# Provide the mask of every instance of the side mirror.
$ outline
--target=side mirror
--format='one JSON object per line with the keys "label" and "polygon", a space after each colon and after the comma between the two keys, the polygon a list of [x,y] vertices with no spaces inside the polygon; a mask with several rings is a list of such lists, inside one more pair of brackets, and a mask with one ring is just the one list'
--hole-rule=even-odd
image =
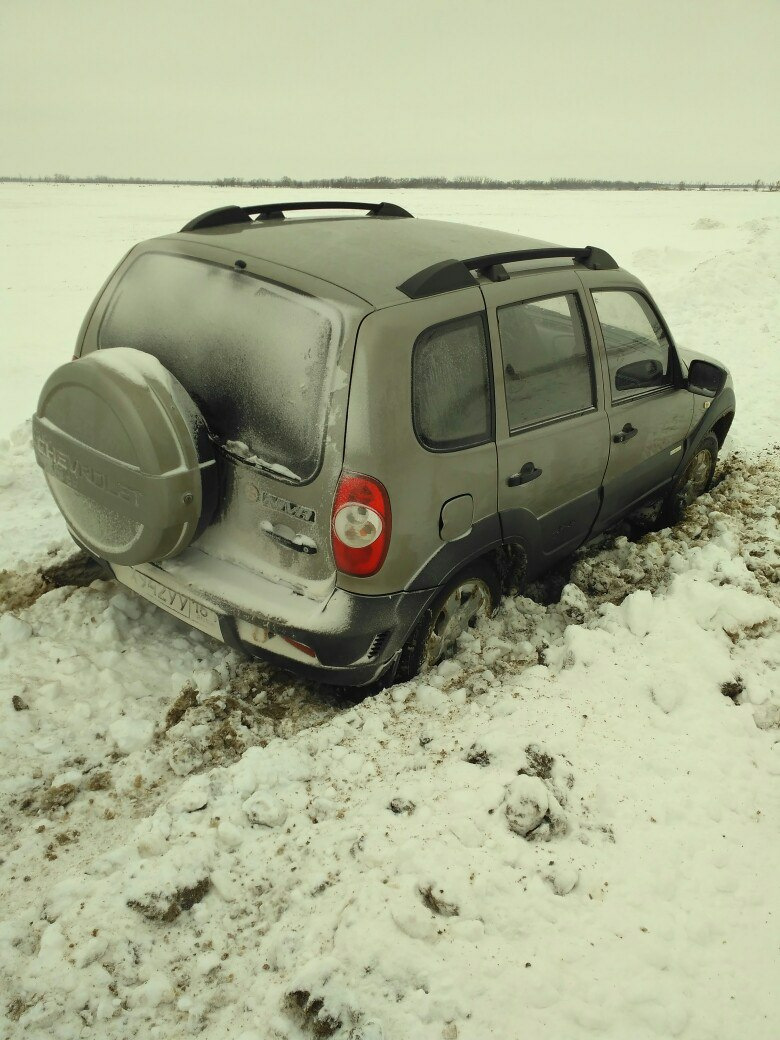
{"label": "side mirror", "polygon": [[701,360],[693,360],[689,367],[686,389],[693,393],[710,398],[715,397],[723,387],[727,378],[727,374],[725,370],[715,364]]}
{"label": "side mirror", "polygon": [[644,359],[620,367],[615,374],[615,386],[616,390],[640,389],[655,386],[663,375],[663,368],[659,361],[652,359]]}

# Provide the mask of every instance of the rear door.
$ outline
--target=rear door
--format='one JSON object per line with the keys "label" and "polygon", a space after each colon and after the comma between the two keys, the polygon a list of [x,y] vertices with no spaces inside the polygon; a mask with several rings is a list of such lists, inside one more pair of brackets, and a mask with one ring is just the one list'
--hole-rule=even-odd
{"label": "rear door", "polygon": [[610,431],[610,457],[604,481],[604,498],[596,529],[602,530],[643,500],[662,490],[673,478],[684,453],[684,445],[693,417],[693,395],[680,387],[679,365],[669,333],[652,301],[640,286],[600,284],[596,273],[582,275],[589,284],[589,299],[603,360]]}
{"label": "rear door", "polygon": [[497,412],[498,506],[505,540],[520,542],[526,550],[528,571],[532,575],[585,541],[599,511],[601,486],[608,459],[609,431],[602,396],[601,376],[591,342],[582,296],[582,287],[574,270],[562,268],[545,272],[522,274],[503,282],[481,285],[488,307],[494,351]]}

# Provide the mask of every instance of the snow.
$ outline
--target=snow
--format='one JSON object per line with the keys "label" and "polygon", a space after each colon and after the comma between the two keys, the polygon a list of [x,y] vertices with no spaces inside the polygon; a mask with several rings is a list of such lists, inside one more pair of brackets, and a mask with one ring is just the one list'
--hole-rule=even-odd
{"label": "snow", "polygon": [[156,384],[162,384],[171,394],[175,394],[173,378],[157,358],[150,354],[139,351],[121,347],[117,347],[99,355],[101,365],[112,370],[124,380],[137,387],[145,388],[149,382]]}
{"label": "snow", "polygon": [[252,452],[245,442],[233,440],[227,440],[224,445],[225,449],[236,455],[249,464],[277,473],[282,476],[294,481],[298,482],[302,479],[290,469],[278,463],[272,463],[262,459]]}
{"label": "snow", "polygon": [[[767,1040],[777,1035],[780,724],[780,454],[777,431],[779,221],[771,194],[407,193],[398,202],[421,214],[468,220],[557,240],[601,244],[648,283],[682,345],[723,358],[734,374],[738,414],[711,493],[694,504],[679,527],[636,538],[621,530],[503,606],[496,617],[462,639],[456,656],[415,681],[360,700],[295,681],[266,665],[250,663],[111,582],[68,563],[73,551],[33,458],[26,416],[45,375],[68,353],[57,344],[64,328],[74,332],[95,288],[132,240],[175,227],[225,193],[190,190],[4,186],[0,190],[13,255],[0,308],[4,339],[16,345],[2,397],[6,440],[0,449],[0,795],[0,1035],[28,1040],[190,1036],[252,1040],[532,1037],[710,1040],[739,1034]],[[46,282],[37,263],[44,240],[59,277]]]}

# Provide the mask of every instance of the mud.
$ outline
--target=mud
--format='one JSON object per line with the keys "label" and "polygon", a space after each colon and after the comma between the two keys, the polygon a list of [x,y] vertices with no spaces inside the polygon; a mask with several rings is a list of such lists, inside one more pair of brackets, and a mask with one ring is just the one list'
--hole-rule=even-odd
{"label": "mud", "polygon": [[737,678],[736,680],[725,682],[721,684],[721,693],[726,697],[737,703],[741,694],[744,692],[744,685],[741,679]]}
{"label": "mud", "polygon": [[518,775],[524,775],[535,776],[543,780],[550,780],[554,763],[554,757],[550,755],[533,745],[529,745],[525,750],[527,765],[518,771]]}
{"label": "mud", "polygon": [[211,881],[207,877],[198,881],[195,885],[178,889],[170,897],[158,896],[151,896],[148,901],[128,900],[127,905],[149,920],[167,923],[171,923],[179,917],[182,912],[190,909],[204,898],[211,886]]}
{"label": "mud", "polygon": [[392,813],[399,815],[403,814],[410,815],[415,811],[416,806],[414,802],[409,800],[405,800],[400,798],[395,798],[390,801],[388,807]]}
{"label": "mud", "polygon": [[490,758],[488,752],[481,746],[473,744],[467,753],[465,760],[467,763],[483,767],[490,765]]}
{"label": "mud", "polygon": [[6,1005],[6,1015],[11,1021],[18,1022],[25,1013],[37,1003],[37,998],[25,999],[21,997],[15,997]]}
{"label": "mud", "polygon": [[193,685],[187,684],[183,688],[179,695],[170,707],[166,714],[163,728],[165,732],[180,723],[189,709],[194,708],[197,704],[197,691]]}
{"label": "mud", "polygon": [[168,708],[158,738],[158,745],[165,746],[170,766],[177,775],[184,775],[236,761],[251,746],[264,746],[275,737],[287,739],[301,730],[320,725],[357,703],[354,695],[322,685],[293,680],[289,675],[262,662],[249,660],[240,662],[224,687],[211,693],[200,693],[193,684],[187,684]]}
{"label": "mud", "polygon": [[430,911],[438,916],[450,917],[459,915],[459,907],[455,904],[446,900],[443,896],[443,890],[434,890],[432,886],[419,889],[420,895],[424,904]]}
{"label": "mud", "polygon": [[297,1020],[300,1028],[315,1038],[325,1038],[333,1036],[342,1026],[341,1020],[326,1011],[322,1000],[314,997],[308,990],[296,990],[288,994],[285,1002],[287,1011]]}
{"label": "mud", "polygon": [[62,561],[34,570],[17,572],[5,570],[0,571],[0,611],[17,611],[30,607],[43,595],[55,588],[68,587],[85,587],[98,579],[111,577],[110,573],[85,552],[77,552]]}
{"label": "mud", "polygon": [[70,804],[76,797],[78,793],[77,789],[73,784],[67,783],[58,786],[49,788],[40,798],[40,808],[45,811],[49,811],[56,808],[63,808]]}
{"label": "mud", "polygon": [[105,790],[109,789],[113,784],[111,773],[104,769],[89,776],[85,785],[87,790],[93,792]]}

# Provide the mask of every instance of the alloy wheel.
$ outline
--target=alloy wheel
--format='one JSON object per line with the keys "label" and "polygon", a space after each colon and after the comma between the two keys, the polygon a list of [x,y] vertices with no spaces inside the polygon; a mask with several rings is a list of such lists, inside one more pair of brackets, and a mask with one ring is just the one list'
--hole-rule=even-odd
{"label": "alloy wheel", "polygon": [[682,496],[685,506],[689,505],[698,497],[705,492],[711,478],[713,459],[711,452],[706,448],[702,448],[692,459],[686,472],[682,490]]}
{"label": "alloy wheel", "polygon": [[447,655],[467,628],[474,626],[479,618],[488,615],[492,609],[491,593],[486,583],[480,579],[471,579],[457,586],[440,606],[433,619],[426,641],[424,659],[427,666],[433,666]]}

